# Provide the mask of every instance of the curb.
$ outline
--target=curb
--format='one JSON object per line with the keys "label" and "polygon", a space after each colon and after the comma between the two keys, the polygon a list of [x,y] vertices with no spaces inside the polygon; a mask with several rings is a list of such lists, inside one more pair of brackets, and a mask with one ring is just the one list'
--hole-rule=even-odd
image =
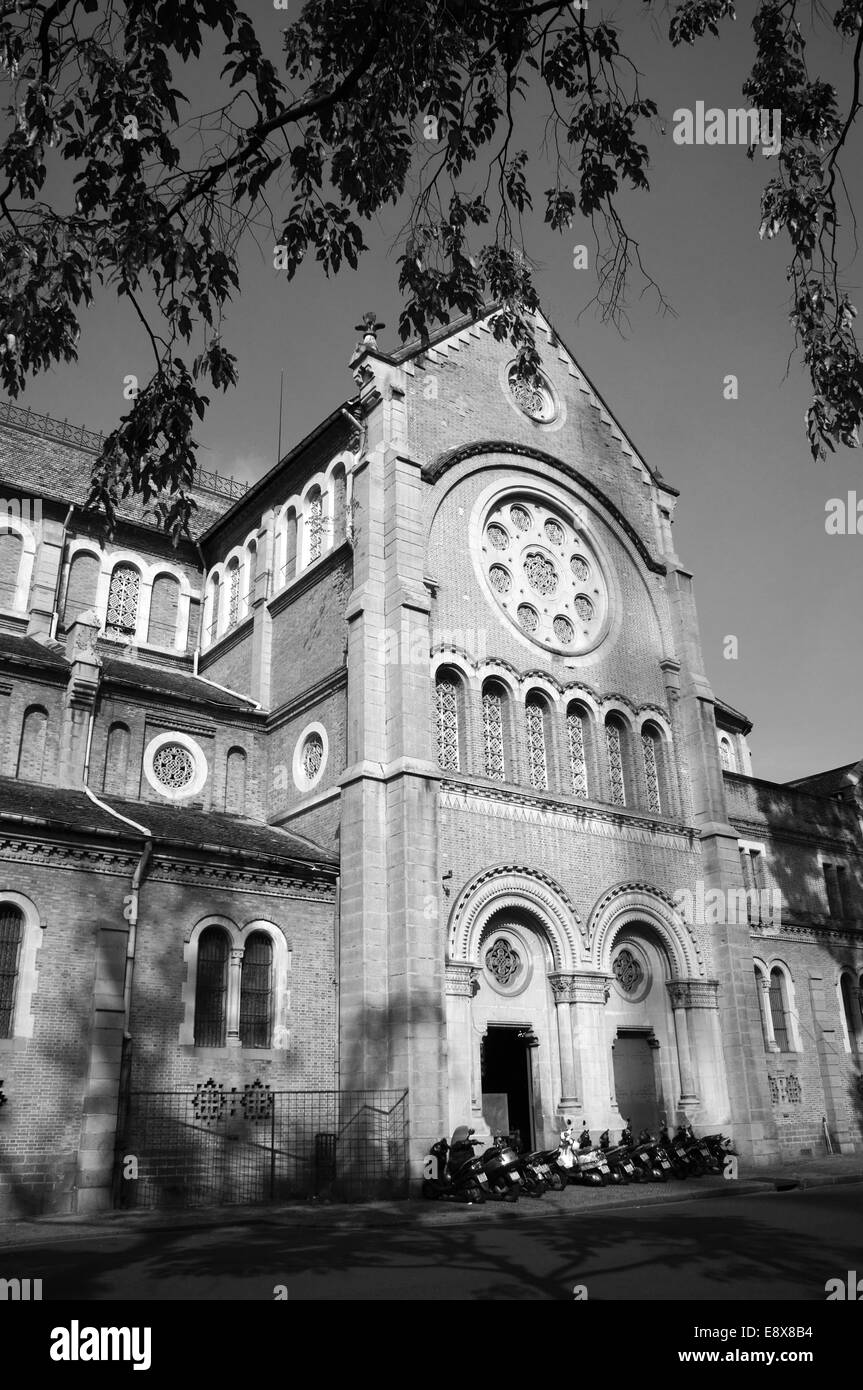
{"label": "curb", "polygon": [[205,1232],[219,1226],[252,1228],[277,1225],[298,1231],[329,1229],[335,1233],[351,1230],[415,1225],[424,1228],[475,1221],[479,1212],[485,1220],[567,1219],[721,1198],[763,1195],[825,1187],[863,1183],[863,1170],[854,1173],[751,1178],[709,1187],[691,1185],[671,1191],[659,1191],[656,1184],[645,1185],[645,1191],[657,1193],[653,1199],[633,1196],[594,1204],[586,1199],[568,1207],[542,1199],[514,1204],[491,1203],[469,1207],[456,1203],[408,1201],[395,1211],[356,1207],[349,1208],[304,1206],[274,1208],[240,1207],[201,1209],[201,1220],[172,1220],[163,1212],[143,1212],[138,1219],[126,1213],[106,1213],[98,1219],[73,1216],[24,1218],[0,1223],[0,1248],[38,1244],[42,1239],[59,1242],[88,1239],[96,1235],[130,1236],[141,1233]]}

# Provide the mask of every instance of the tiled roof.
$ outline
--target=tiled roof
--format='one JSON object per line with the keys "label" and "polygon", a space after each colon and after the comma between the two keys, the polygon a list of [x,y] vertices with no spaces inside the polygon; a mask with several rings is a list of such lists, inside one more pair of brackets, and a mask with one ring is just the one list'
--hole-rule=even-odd
{"label": "tiled roof", "polygon": [[52,668],[67,669],[68,664],[63,653],[54,650],[30,637],[17,635],[0,631],[0,659],[4,656],[20,661]]}
{"label": "tiled roof", "polygon": [[225,692],[183,670],[171,670],[123,659],[103,658],[103,675],[106,680],[131,684],[137,690],[170,695],[239,710],[254,710],[255,702],[250,698]]}
{"label": "tiled roof", "polygon": [[841,792],[848,793],[855,785],[854,781],[850,780],[848,774],[854,773],[859,765],[857,761],[840,767],[806,777],[791,780],[786,785],[817,796],[829,797],[834,796]]}
{"label": "tiled roof", "polygon": [[[48,495],[83,507],[88,493],[92,468],[95,458],[94,452],[0,423],[0,480],[6,496],[12,488],[23,496]],[[201,536],[230,507],[229,499],[192,491],[198,508],[190,525],[193,537]],[[122,502],[118,513],[123,519],[153,525],[153,518],[139,498],[131,496]]]}
{"label": "tiled roof", "polygon": [[[189,848],[219,856],[251,858],[321,868],[331,876],[338,870],[337,857],[305,838],[271,826],[225,815],[103,796],[102,801],[151,831],[156,850]],[[83,792],[23,782],[10,778],[0,778],[0,826],[8,832],[14,822],[73,831],[84,837],[107,833],[140,840],[139,833],[96,805]]]}

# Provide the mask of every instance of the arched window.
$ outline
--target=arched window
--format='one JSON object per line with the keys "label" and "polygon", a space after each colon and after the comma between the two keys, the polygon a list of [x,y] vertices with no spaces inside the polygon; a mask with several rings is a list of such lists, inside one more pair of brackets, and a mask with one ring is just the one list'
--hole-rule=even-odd
{"label": "arched window", "polygon": [[567,734],[567,748],[570,778],[570,786],[572,794],[581,798],[588,798],[590,794],[588,771],[589,716],[583,707],[574,704],[569,707],[566,720]]}
{"label": "arched window", "polygon": [[111,725],[107,737],[103,785],[103,792],[119,796],[126,796],[130,735],[130,731],[127,725],[120,721]]}
{"label": "arched window", "polygon": [[437,674],[435,689],[435,725],[437,760],[442,771],[459,771],[461,762],[460,753],[461,732],[460,728],[461,682],[453,672],[444,671]]}
{"label": "arched window", "polygon": [[174,648],[177,634],[180,588],[179,581],[173,575],[161,574],[155,580],[152,587],[147,640],[149,644]]}
{"label": "arched window", "polygon": [[127,637],[134,636],[136,631],[141,577],[139,571],[132,565],[123,563],[116,566],[113,571],[110,582],[105,630],[107,634],[116,637]]}
{"label": "arched window", "polygon": [[222,595],[222,588],[220,576],[217,572],[210,576],[207,588],[207,597],[204,622],[207,642],[211,643],[215,641],[219,634],[220,628],[220,615]]}
{"label": "arched window", "polygon": [[195,1046],[225,1046],[229,943],[226,933],[219,927],[209,927],[202,932],[198,944],[195,999],[194,1040]]}
{"label": "arched window", "polygon": [[240,748],[233,748],[228,753],[226,763],[225,792],[225,811],[233,814],[244,815],[245,809],[247,756],[244,750]]}
{"label": "arched window", "polygon": [[849,1049],[855,1054],[859,1051],[861,1042],[860,1027],[860,1008],[853,979],[847,972],[843,972],[840,981],[840,990],[845,1026]]}
{"label": "arched window", "polygon": [[68,572],[63,613],[63,623],[65,628],[69,627],[79,615],[94,607],[96,601],[98,584],[102,564],[98,557],[87,552],[78,551],[72,558]]}
{"label": "arched window", "polygon": [[44,774],[48,723],[48,711],[40,706],[31,706],[25,713],[22,725],[16,774],[19,779],[34,782],[42,782]]}
{"label": "arched window", "polygon": [[0,609],[15,609],[19,579],[24,550],[23,537],[10,529],[4,521],[0,511]]}
{"label": "arched window", "polygon": [[292,507],[288,511],[285,520],[285,561],[282,579],[285,584],[289,583],[296,577],[297,567],[297,543],[298,527],[296,510]]}
{"label": "arched window", "polygon": [[334,545],[340,544],[346,538],[346,471],[344,465],[340,465],[335,470],[333,476],[334,498]]}
{"label": "arched window", "polygon": [[242,957],[239,1032],[241,1045],[245,1047],[269,1048],[271,1044],[272,1022],[272,1001],[273,951],[271,938],[263,932],[253,932],[247,939]]}
{"label": "arched window", "polygon": [[505,717],[505,695],[501,687],[495,682],[488,682],[483,689],[482,698],[483,761],[483,769],[486,776],[500,780],[506,780],[505,741],[504,727]]}
{"label": "arched window", "polygon": [[624,807],[627,803],[626,775],[624,769],[624,731],[621,722],[612,716],[606,720],[606,736],[609,783],[611,802]]}
{"label": "arched window", "polygon": [[774,1035],[780,1052],[786,1052],[792,1050],[790,1035],[787,987],[783,971],[775,966],[770,973],[769,995],[768,995]]}
{"label": "arched window", "polygon": [[323,534],[325,526],[323,500],[320,488],[314,488],[310,494],[306,504],[305,517],[305,526],[307,533],[307,563],[311,563],[320,558],[323,548]]}
{"label": "arched window", "polygon": [[20,908],[9,902],[0,902],[0,1039],[12,1037],[12,1032],[20,950],[23,938],[24,915]]}
{"label": "arched window", "polygon": [[719,747],[722,765],[723,769],[732,772],[737,772],[736,761],[733,748],[729,739],[724,735],[719,738]]}
{"label": "arched window", "polygon": [[248,543],[246,550],[246,589],[242,602],[242,616],[247,616],[254,602],[257,570],[257,543],[253,540]]}
{"label": "arched window", "polygon": [[240,615],[241,589],[241,577],[238,559],[233,559],[228,566],[227,571],[228,603],[228,626],[233,627],[238,622]]}
{"label": "arched window", "polygon": [[545,701],[540,696],[533,694],[528,696],[525,708],[528,775],[531,787],[538,790],[546,790],[548,786],[547,743],[547,709]]}
{"label": "arched window", "polygon": [[645,725],[642,730],[641,738],[643,765],[648,809],[661,814],[663,809],[660,785],[660,751],[659,736],[651,725]]}

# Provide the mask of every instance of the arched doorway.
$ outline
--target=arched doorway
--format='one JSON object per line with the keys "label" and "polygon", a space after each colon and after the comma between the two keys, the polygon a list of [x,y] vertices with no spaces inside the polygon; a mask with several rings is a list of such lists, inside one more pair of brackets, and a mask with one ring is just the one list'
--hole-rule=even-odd
{"label": "arched doorway", "polygon": [[668,988],[671,972],[670,961],[661,943],[647,926],[633,924],[623,929],[613,942],[610,957],[609,997],[606,1006],[606,1027],[612,1051],[612,1083],[616,1106],[622,1119],[630,1121],[636,1134],[643,1126],[655,1132],[665,1115],[672,1119],[676,1105],[675,1037]]}

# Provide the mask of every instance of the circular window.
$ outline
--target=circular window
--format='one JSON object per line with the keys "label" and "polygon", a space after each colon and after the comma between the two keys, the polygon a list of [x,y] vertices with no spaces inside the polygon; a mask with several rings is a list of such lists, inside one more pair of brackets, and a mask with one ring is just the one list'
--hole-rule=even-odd
{"label": "circular window", "polygon": [[157,736],[148,744],[144,758],[144,770],[147,780],[152,788],[167,799],[179,801],[196,796],[204,786],[208,773],[207,762],[202,749],[194,739],[177,732]]}
{"label": "circular window", "polygon": [[633,941],[626,941],[620,944],[613,957],[611,967],[616,993],[629,1003],[639,1003],[650,990],[652,977],[647,958]]}
{"label": "circular window", "polygon": [[504,920],[487,935],[479,953],[486,981],[496,993],[510,995],[520,994],[530,983],[534,971],[529,944],[515,922]]}
{"label": "circular window", "polygon": [[494,600],[520,631],[542,647],[571,656],[591,651],[604,637],[610,622],[609,591],[595,550],[572,513],[534,497],[514,497],[510,494],[495,503],[481,520],[481,565]]}
{"label": "circular window", "polygon": [[308,792],[318,784],[325,769],[328,753],[328,741],[326,732],[322,725],[315,723],[308,726],[303,730],[296,744],[293,760],[293,776],[295,784],[300,792]]}
{"label": "circular window", "polygon": [[507,379],[509,390],[513,400],[521,411],[530,418],[541,423],[547,423],[554,419],[557,413],[557,401],[552,387],[546,376],[541,372],[532,380],[528,381],[519,376],[516,365],[514,362],[508,370]]}

